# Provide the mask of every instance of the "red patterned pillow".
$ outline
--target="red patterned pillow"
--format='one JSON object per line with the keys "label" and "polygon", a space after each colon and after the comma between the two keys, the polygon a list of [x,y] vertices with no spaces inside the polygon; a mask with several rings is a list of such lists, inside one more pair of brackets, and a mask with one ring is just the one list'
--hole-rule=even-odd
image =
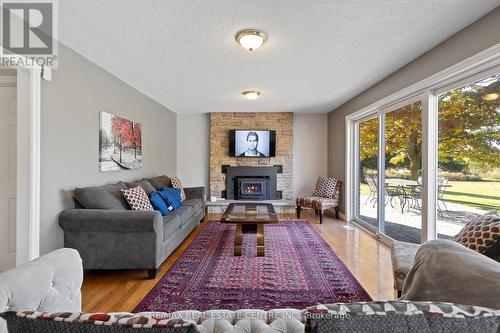
{"label": "red patterned pillow", "polygon": [[149,211],[153,211],[154,209],[145,191],[140,185],[136,187],[130,188],[125,190],[121,190],[123,195],[128,203],[131,209],[134,210]]}
{"label": "red patterned pillow", "polygon": [[495,212],[488,212],[469,223],[464,226],[463,229],[452,239],[469,248],[493,258],[498,257],[498,250],[500,243],[500,216]]}
{"label": "red patterned pillow", "polygon": [[124,331],[129,332],[129,329],[136,329],[142,332],[148,328],[155,332],[164,328],[166,332],[173,332],[184,333],[199,332],[195,321],[188,319],[184,320],[179,318],[170,318],[169,314],[158,312],[151,314],[145,313],[141,314],[125,313],[73,313],[67,312],[51,313],[28,311],[22,312],[9,312],[1,313],[0,316],[6,320],[9,326],[9,331],[15,332],[113,332]]}
{"label": "red patterned pillow", "polygon": [[317,181],[315,190],[313,194],[313,196],[328,198],[337,198],[338,196],[337,185],[339,181],[335,178],[325,177],[319,177]]}

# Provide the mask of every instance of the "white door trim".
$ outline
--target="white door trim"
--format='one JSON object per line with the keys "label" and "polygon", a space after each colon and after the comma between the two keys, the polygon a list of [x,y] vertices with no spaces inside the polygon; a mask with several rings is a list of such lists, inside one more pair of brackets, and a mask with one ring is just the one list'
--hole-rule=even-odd
{"label": "white door trim", "polygon": [[41,129],[40,116],[40,101],[41,69],[38,65],[26,66],[29,62],[20,56],[16,56],[21,59],[17,63],[22,65],[15,67],[17,71],[17,206],[16,211],[17,215],[16,248],[16,266],[38,257],[40,253],[40,133]]}

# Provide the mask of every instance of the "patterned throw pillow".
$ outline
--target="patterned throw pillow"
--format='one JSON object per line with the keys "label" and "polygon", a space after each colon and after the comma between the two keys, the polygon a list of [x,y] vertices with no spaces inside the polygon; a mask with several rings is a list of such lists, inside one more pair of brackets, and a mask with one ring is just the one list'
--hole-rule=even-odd
{"label": "patterned throw pillow", "polygon": [[174,188],[179,188],[181,191],[181,202],[185,200],[186,198],[185,192],[183,188],[180,180],[176,177],[172,177],[171,180],[171,186]]}
{"label": "patterned throw pillow", "polygon": [[464,226],[463,229],[452,239],[469,248],[492,258],[498,257],[500,248],[500,216],[495,212],[488,212],[469,223]]}
{"label": "patterned throw pillow", "polygon": [[198,327],[194,321],[173,318],[169,318],[167,314],[163,313],[157,313],[151,316],[144,314],[120,313],[72,313],[68,312],[54,313],[50,313],[27,311],[22,312],[8,312],[0,314],[7,322],[9,326],[9,332],[14,333],[41,332],[83,332],[87,333],[108,332],[131,332],[135,330],[142,332],[149,329],[154,332],[177,333],[184,333],[199,332]]}
{"label": "patterned throw pillow", "polygon": [[314,190],[313,196],[328,198],[336,198],[337,194],[337,185],[338,181],[336,178],[324,177],[319,177],[317,181],[315,191]]}
{"label": "patterned throw pillow", "polygon": [[128,203],[131,209],[134,210],[149,211],[153,211],[154,209],[145,191],[140,185],[136,187],[124,190],[121,190],[123,195]]}
{"label": "patterned throw pillow", "polygon": [[305,332],[399,332],[404,333],[417,332],[421,333],[444,332],[495,332],[500,321],[500,310],[491,309],[482,307],[438,302],[388,301],[384,302],[342,303],[316,305],[308,308],[302,313],[305,320]]}

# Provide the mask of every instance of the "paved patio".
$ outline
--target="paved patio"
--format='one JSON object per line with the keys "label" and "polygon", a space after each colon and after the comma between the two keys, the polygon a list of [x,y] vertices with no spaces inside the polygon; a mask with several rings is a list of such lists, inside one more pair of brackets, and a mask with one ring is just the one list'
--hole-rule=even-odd
{"label": "paved patio", "polygon": [[[405,208],[403,214],[398,200],[394,200],[393,207],[388,203],[385,207],[385,216],[386,222],[385,224],[386,234],[392,238],[397,240],[415,243],[420,243],[421,215],[420,210],[413,208],[409,209]],[[486,211],[463,205],[449,202],[445,202],[448,210],[443,210],[438,216],[437,230],[439,238],[449,239],[458,233],[466,223],[485,213]],[[370,224],[376,226],[377,207],[373,207],[373,202],[367,201],[367,195],[362,195],[360,199],[360,214],[361,218]]]}

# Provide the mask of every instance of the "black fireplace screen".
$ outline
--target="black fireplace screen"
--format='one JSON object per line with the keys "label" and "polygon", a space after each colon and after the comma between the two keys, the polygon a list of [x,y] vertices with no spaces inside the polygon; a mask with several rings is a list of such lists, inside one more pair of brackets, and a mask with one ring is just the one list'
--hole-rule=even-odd
{"label": "black fireplace screen", "polygon": [[243,178],[237,177],[235,180],[236,189],[235,193],[237,194],[237,200],[251,199],[252,200],[266,200],[270,199],[269,190],[269,181],[270,181],[268,177],[247,177]]}

